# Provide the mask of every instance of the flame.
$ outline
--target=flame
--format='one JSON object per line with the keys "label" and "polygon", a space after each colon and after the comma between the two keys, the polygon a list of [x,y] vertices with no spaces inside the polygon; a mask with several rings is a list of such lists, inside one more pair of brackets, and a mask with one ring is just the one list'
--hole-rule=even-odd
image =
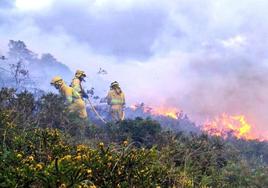
{"label": "flame", "polygon": [[179,114],[179,110],[175,108],[171,107],[156,107],[158,108],[153,108],[152,114],[155,115],[166,116],[174,119],[178,119]]}
{"label": "flame", "polygon": [[162,106],[158,107],[151,107],[147,106],[142,103],[140,104],[135,104],[130,106],[131,109],[135,111],[135,110],[140,109],[142,109],[144,113],[148,113],[152,115],[159,116],[165,116],[169,117],[173,119],[178,119],[181,113],[182,113],[181,110],[178,109],[174,107],[166,107]]}
{"label": "flame", "polygon": [[247,121],[244,115],[237,115],[233,116],[231,115],[227,115],[225,113],[211,121],[208,121],[204,124],[203,129],[206,132],[211,135],[218,136],[220,136],[224,138],[227,138],[230,134],[238,138],[249,140],[257,139],[260,140],[267,140],[262,138],[261,138],[256,135],[253,130],[253,126]]}
{"label": "flame", "polygon": [[[203,124],[202,130],[210,135],[223,137],[224,138],[228,138],[229,136],[233,136],[240,139],[265,141],[268,141],[268,135],[263,136],[254,124],[249,123],[247,118],[243,115],[231,115],[224,113],[221,115],[216,117],[211,120],[207,121]],[[178,120],[185,116],[182,111],[177,108],[173,107],[160,106],[156,107],[152,107],[148,106],[143,103],[139,104],[135,104],[130,106],[133,111],[140,110],[145,114],[149,114],[153,116],[165,116],[173,119]]]}

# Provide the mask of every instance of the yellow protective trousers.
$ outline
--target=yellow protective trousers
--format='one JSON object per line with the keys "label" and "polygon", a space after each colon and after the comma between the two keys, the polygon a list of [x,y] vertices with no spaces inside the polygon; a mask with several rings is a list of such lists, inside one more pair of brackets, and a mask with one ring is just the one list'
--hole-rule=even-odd
{"label": "yellow protective trousers", "polygon": [[113,121],[122,121],[124,118],[124,114],[122,105],[111,105],[110,108],[110,113]]}
{"label": "yellow protective trousers", "polygon": [[76,92],[73,88],[68,86],[65,84],[63,84],[60,89],[61,94],[66,97],[66,98],[69,103],[69,108],[70,112],[74,112],[78,113],[80,118],[87,118],[86,105],[85,103],[80,96],[78,92]]}
{"label": "yellow protective trousers", "polygon": [[86,104],[85,103],[81,98],[77,98],[79,99],[75,99],[73,102],[73,103],[70,104],[69,108],[70,112],[74,112],[78,113],[79,117],[85,119],[83,118],[87,118]]}

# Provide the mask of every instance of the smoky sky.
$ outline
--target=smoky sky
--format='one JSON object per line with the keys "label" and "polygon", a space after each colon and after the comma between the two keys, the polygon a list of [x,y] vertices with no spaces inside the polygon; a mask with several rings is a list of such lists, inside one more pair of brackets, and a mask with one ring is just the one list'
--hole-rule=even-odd
{"label": "smoky sky", "polygon": [[97,17],[85,8],[79,7],[68,6],[63,9],[59,7],[54,11],[47,14],[38,16],[35,20],[36,24],[43,30],[47,32],[52,32],[58,28],[62,28],[69,34],[75,37],[79,41],[88,43],[96,53],[101,53],[107,55],[113,55],[119,58],[132,58],[143,59],[152,56],[153,54],[150,48],[154,41],[161,31],[162,30],[166,14],[163,12],[152,9],[134,8],[128,11],[119,12],[117,11],[110,11],[108,15],[101,15]]}
{"label": "smoky sky", "polygon": [[1,0],[0,3],[1,8],[11,8],[13,5],[13,1],[11,0]]}
{"label": "smoky sky", "polygon": [[[268,81],[267,77],[268,73],[268,17],[267,13],[268,1],[264,0],[216,0],[135,0],[82,0],[74,1],[52,0],[50,5],[37,10],[23,10],[11,4],[0,0],[0,52],[5,52],[5,45],[9,39],[25,41],[29,48],[38,53],[51,53],[60,61],[64,63],[74,71],[79,68],[85,70],[89,75],[87,86],[95,86],[103,96],[107,91],[110,82],[117,80],[126,94],[128,104],[143,102],[156,106],[173,106],[181,109],[196,121],[200,122],[226,112],[232,115],[244,114],[249,122],[253,124],[258,134],[267,135],[268,131],[266,124],[268,120]],[[108,75],[96,75],[100,67],[108,71]]]}

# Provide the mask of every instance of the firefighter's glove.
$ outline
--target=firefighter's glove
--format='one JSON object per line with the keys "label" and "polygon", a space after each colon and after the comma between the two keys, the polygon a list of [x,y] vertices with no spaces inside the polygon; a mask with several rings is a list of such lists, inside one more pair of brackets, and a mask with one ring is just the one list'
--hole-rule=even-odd
{"label": "firefighter's glove", "polygon": [[88,94],[84,93],[82,94],[82,98],[89,99],[89,98]]}

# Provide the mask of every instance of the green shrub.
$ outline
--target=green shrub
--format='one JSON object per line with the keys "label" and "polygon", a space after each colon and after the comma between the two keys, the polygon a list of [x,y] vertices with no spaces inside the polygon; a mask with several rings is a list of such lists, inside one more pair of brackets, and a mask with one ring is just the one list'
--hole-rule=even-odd
{"label": "green shrub", "polygon": [[227,187],[265,187],[268,183],[268,170],[266,158],[268,145],[264,142],[239,140],[230,140],[226,141],[220,138],[206,135],[175,133],[162,130],[159,123],[150,119],[145,119],[126,120],[115,124],[111,123],[104,126],[93,125],[86,121],[82,120],[75,114],[69,113],[63,97],[49,93],[36,100],[33,94],[26,91],[19,93],[12,89],[1,89],[0,95],[0,187],[122,187],[181,187],[185,188],[200,187]]}

